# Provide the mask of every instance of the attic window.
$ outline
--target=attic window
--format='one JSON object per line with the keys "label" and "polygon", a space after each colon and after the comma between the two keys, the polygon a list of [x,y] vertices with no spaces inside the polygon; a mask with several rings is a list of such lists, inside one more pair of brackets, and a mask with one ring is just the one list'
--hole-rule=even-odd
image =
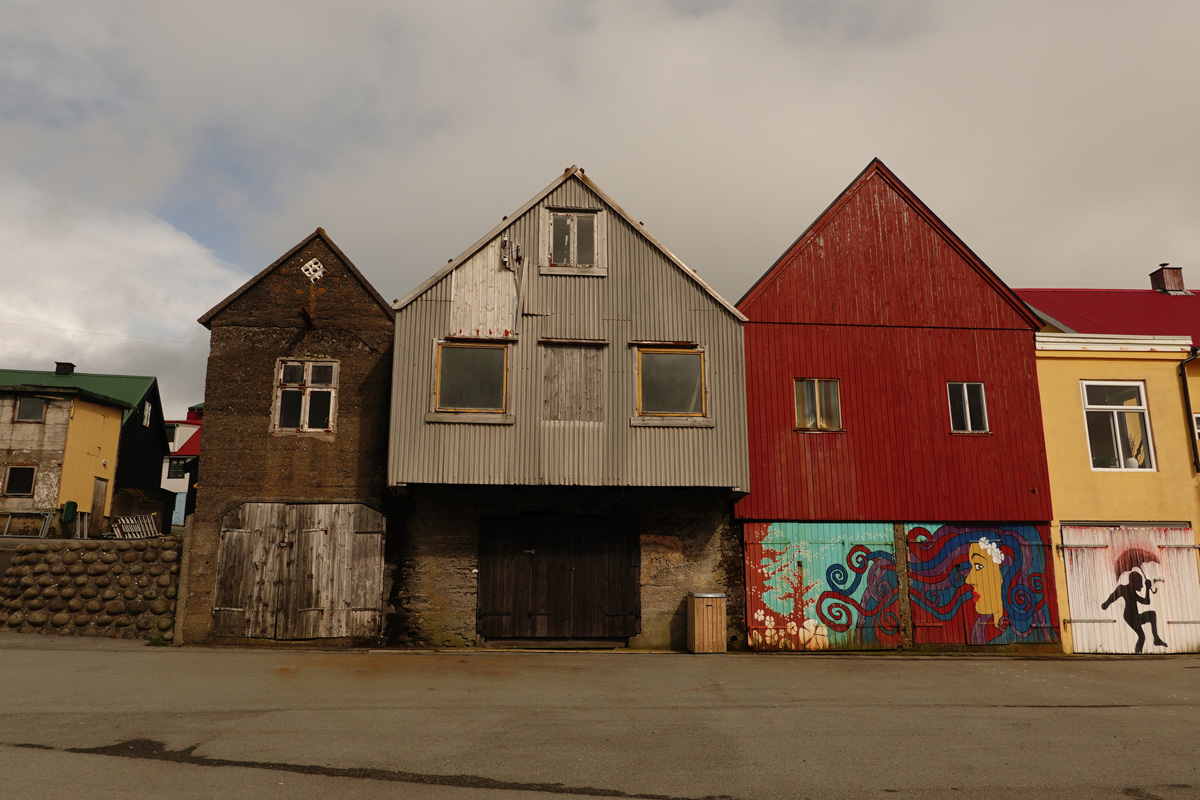
{"label": "attic window", "polygon": [[44,399],[35,397],[20,397],[17,401],[15,412],[15,422],[21,422],[40,423],[44,421],[46,406],[46,402]]}
{"label": "attic window", "polygon": [[144,427],[149,427],[151,422],[151,417],[152,405],[148,400],[143,404],[142,423]]}
{"label": "attic window", "polygon": [[543,216],[542,251],[539,265],[541,274],[602,275],[605,269],[605,223],[603,211],[597,210],[572,209],[547,209]]}

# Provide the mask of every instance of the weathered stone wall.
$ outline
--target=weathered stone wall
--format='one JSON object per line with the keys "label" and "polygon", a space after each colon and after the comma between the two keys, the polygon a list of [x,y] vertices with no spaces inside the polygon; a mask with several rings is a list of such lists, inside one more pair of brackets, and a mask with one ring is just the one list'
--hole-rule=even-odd
{"label": "weathered stone wall", "polygon": [[730,648],[744,647],[744,571],[740,533],[730,522],[732,499],[727,493],[706,489],[454,486],[412,485],[402,547],[389,552],[389,565],[395,571],[387,629],[388,643],[447,647],[484,645],[476,632],[479,532],[481,515],[498,513],[637,514],[641,530],[641,634],[631,639],[630,647],[652,649],[684,649],[686,641],[686,599],[689,591],[724,591],[728,599],[728,636]]}
{"label": "weathered stone wall", "polygon": [[129,541],[92,540],[44,541],[21,544],[0,581],[0,628],[21,632],[173,640],[181,542],[175,537],[166,537]]}

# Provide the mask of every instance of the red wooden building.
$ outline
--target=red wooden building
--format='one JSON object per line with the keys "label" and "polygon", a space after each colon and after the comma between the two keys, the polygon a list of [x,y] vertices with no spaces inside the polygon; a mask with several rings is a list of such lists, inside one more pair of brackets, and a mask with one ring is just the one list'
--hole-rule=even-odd
{"label": "red wooden building", "polygon": [[876,158],[751,288],[737,306],[748,318],[746,341],[751,493],[736,506],[746,539],[748,610],[751,645],[763,649],[876,648],[928,643],[992,644],[1058,641],[1047,527],[1052,516],[1034,357],[1034,334],[1041,324],[1017,296],[892,173]]}

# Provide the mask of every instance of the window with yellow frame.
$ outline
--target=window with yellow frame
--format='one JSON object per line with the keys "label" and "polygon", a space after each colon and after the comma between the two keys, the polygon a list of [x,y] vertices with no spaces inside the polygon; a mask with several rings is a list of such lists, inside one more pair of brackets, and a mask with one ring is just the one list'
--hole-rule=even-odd
{"label": "window with yellow frame", "polygon": [[436,411],[444,412],[504,413],[506,409],[508,345],[467,342],[443,342],[438,344],[436,392]]}
{"label": "window with yellow frame", "polygon": [[637,350],[638,366],[638,411],[639,415],[664,416],[686,416],[703,417],[707,414],[705,383],[705,356],[703,351],[698,349],[662,348],[650,348],[642,347]]}

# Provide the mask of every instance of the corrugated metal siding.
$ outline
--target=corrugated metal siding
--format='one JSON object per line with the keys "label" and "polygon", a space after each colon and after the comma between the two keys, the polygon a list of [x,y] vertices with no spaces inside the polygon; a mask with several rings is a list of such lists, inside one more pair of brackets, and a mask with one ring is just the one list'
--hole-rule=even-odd
{"label": "corrugated metal siding", "polygon": [[[746,326],[749,439],[752,493],[736,505],[739,518],[773,520],[834,519],[857,520],[901,519],[1004,520],[1043,522],[1052,519],[1032,331],[807,326],[751,323]],[[839,385],[844,433],[795,432],[794,378],[837,378]],[[990,431],[987,435],[951,434],[946,384],[950,381],[984,381]]]}
{"label": "corrugated metal siding", "polygon": [[875,171],[846,193],[737,306],[750,320],[835,325],[937,326],[942,327],[1029,329],[1030,324],[972,263],[972,259],[957,248],[944,230],[930,221],[884,176]]}
{"label": "corrugated metal siding", "polygon": [[894,551],[894,535],[891,523],[748,523],[744,528],[746,561],[748,641],[756,650],[882,649],[899,647],[901,640],[899,609],[899,588]]}
{"label": "corrugated metal siding", "polygon": [[[452,483],[748,487],[742,324],[614,212],[607,213],[607,277],[583,277],[538,274],[538,221],[542,206],[602,207],[601,200],[573,178],[506,227],[512,253],[519,243],[526,257],[516,285],[524,285],[524,310],[517,333],[519,340],[510,346],[509,411],[516,421],[512,425],[428,423],[424,416],[433,409],[434,353],[436,339],[455,332],[451,321],[470,316],[455,309],[463,296],[466,275],[461,268],[443,278],[397,313],[392,431],[389,465],[389,483]],[[706,350],[708,405],[714,428],[630,427],[630,418],[637,414],[636,350],[631,341],[692,341]],[[544,380],[542,337],[606,340],[603,420],[595,423],[548,424],[542,420]],[[491,281],[503,286],[504,275]]]}
{"label": "corrugated metal siding", "polygon": [[[1076,653],[1135,653],[1138,628],[1144,635],[1143,653],[1200,652],[1200,571],[1197,564],[1196,538],[1191,528],[1100,526],[1062,526],[1063,562],[1067,581],[1071,631]],[[1155,645],[1154,628],[1165,646]],[[1145,553],[1139,558],[1124,554],[1134,551]],[[1126,568],[1144,559],[1144,563],[1133,569]],[[1155,616],[1153,630],[1148,614]]]}

